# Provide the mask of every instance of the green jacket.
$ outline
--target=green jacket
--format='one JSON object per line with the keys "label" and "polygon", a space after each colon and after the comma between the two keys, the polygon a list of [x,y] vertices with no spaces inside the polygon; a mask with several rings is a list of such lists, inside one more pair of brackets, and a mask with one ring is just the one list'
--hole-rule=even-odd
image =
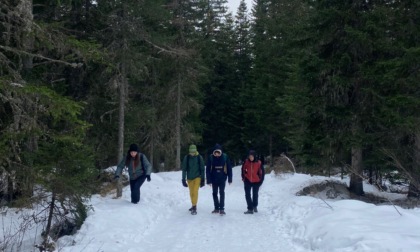
{"label": "green jacket", "polygon": [[[190,156],[189,154],[184,157],[182,164],[182,179],[186,179],[191,180],[196,178],[199,177],[204,181],[205,177],[205,166],[204,161],[201,155]],[[189,163],[187,168],[187,162]]]}

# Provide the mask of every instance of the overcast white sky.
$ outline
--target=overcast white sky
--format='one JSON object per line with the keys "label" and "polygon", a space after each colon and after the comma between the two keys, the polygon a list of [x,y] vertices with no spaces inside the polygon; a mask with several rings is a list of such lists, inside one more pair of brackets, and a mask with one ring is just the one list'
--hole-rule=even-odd
{"label": "overcast white sky", "polygon": [[[231,12],[235,15],[239,6],[241,0],[228,0],[228,6]],[[248,11],[250,11],[252,7],[253,0],[245,0],[245,3],[246,1]]]}

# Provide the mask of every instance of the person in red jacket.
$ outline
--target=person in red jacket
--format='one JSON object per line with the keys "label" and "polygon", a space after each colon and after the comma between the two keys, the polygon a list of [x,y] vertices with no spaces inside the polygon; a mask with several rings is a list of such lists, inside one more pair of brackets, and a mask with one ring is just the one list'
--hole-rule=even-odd
{"label": "person in red jacket", "polygon": [[[258,195],[259,189],[262,184],[264,180],[265,173],[263,165],[260,161],[256,159],[256,154],[254,150],[250,150],[247,158],[243,164],[241,173],[244,184],[245,196],[247,204],[247,211],[243,214],[250,214],[257,213],[258,201]],[[251,189],[252,191],[252,198],[251,195]]]}

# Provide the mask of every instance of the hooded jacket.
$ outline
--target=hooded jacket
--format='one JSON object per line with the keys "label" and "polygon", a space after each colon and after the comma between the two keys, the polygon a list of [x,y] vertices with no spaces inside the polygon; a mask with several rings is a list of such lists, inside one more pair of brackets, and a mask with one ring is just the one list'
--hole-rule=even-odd
{"label": "hooded jacket", "polygon": [[[230,163],[230,161],[227,154],[223,153],[222,148],[219,144],[216,144],[213,150],[213,152],[208,159],[206,165],[206,170],[207,184],[220,183],[225,183],[228,179],[228,183],[232,183],[232,167]],[[218,151],[222,154],[218,157],[214,156],[214,152],[215,152]]]}
{"label": "hooded jacket", "polygon": [[196,178],[200,176],[203,181],[205,177],[205,174],[204,161],[201,155],[189,155],[189,154],[184,157],[182,164],[182,179],[188,178],[186,179],[191,180]]}

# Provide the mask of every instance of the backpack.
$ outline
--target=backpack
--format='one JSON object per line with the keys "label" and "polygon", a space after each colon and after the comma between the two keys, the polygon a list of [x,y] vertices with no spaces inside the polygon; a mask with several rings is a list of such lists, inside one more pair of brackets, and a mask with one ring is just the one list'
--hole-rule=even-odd
{"label": "backpack", "polygon": [[[200,176],[202,175],[201,172],[201,159],[199,154],[198,156],[198,164],[200,175]],[[189,172],[189,161],[190,155],[187,155],[187,160],[186,171]]]}
{"label": "backpack", "polygon": [[141,169],[143,170],[143,174],[146,175],[146,172],[143,159],[143,154],[140,154]]}
{"label": "backpack", "polygon": [[[227,160],[227,156],[224,152],[222,155],[224,163],[224,173],[227,174],[227,163],[226,165]],[[210,171],[212,171],[213,165],[212,166],[213,162],[213,155],[211,155],[210,158],[211,165],[210,166]]]}

